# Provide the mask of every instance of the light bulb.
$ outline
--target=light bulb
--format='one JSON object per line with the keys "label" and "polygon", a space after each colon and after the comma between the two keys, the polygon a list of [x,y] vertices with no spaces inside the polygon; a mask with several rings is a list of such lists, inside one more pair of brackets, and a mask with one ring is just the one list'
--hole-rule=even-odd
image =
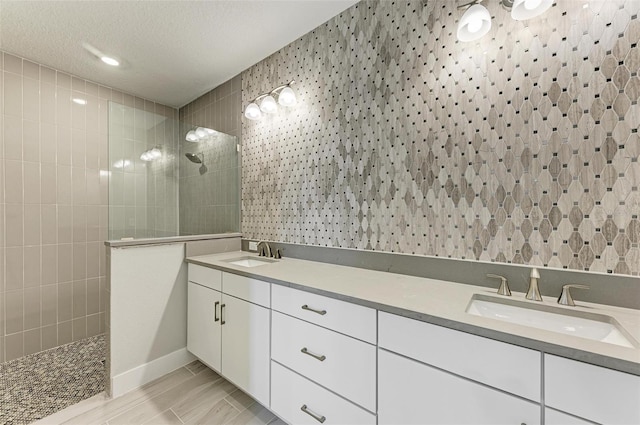
{"label": "light bulb", "polygon": [[541,3],[541,0],[525,0],[524,5],[524,6],[527,10],[531,10],[535,9],[539,7]]}
{"label": "light bulb", "polygon": [[106,64],[112,66],[119,66],[120,64],[120,62],[116,59],[111,57],[105,56],[101,56],[100,59]]}
{"label": "light bulb", "polygon": [[553,4],[554,0],[514,0],[514,2],[511,11],[511,17],[515,20],[527,20],[533,18],[542,14],[550,8]]}
{"label": "light bulb", "polygon": [[479,4],[474,4],[467,9],[459,21],[457,32],[457,37],[460,41],[467,42],[476,40],[488,33],[491,27],[491,16],[488,10],[483,6]]}
{"label": "light bulb", "polygon": [[208,132],[203,128],[202,127],[198,127],[195,131],[196,136],[200,139],[206,138],[208,136]]}
{"label": "light bulb", "polygon": [[196,142],[199,140],[197,135],[196,135],[195,131],[191,130],[186,135],[185,139],[189,142]]}
{"label": "light bulb", "polygon": [[479,31],[482,27],[482,23],[483,23],[481,19],[477,19],[472,21],[467,24],[467,28],[470,33],[475,33]]}
{"label": "light bulb", "polygon": [[152,159],[158,159],[162,157],[162,152],[157,148],[153,148],[150,152],[150,157],[151,155]]}
{"label": "light bulb", "polygon": [[245,108],[245,112],[244,114],[246,118],[253,120],[257,120],[261,118],[262,117],[262,113],[260,109],[256,103],[251,103]]}
{"label": "light bulb", "polygon": [[260,105],[260,109],[262,112],[271,114],[277,112],[277,105],[275,100],[272,95],[267,95],[262,101]]}
{"label": "light bulb", "polygon": [[283,106],[288,107],[295,106],[297,102],[295,92],[291,88],[287,86],[288,87],[283,88],[278,97],[278,103]]}

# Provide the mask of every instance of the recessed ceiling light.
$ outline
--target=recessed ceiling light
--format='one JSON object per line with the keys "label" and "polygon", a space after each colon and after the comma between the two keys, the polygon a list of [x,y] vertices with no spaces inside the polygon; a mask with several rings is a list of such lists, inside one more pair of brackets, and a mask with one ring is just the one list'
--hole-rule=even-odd
{"label": "recessed ceiling light", "polygon": [[72,101],[77,104],[81,105],[85,105],[87,104],[87,100],[80,98],[73,98]]}
{"label": "recessed ceiling light", "polygon": [[100,60],[101,59],[105,64],[112,66],[119,66],[120,64],[121,63],[117,60],[111,57],[105,56],[101,56]]}

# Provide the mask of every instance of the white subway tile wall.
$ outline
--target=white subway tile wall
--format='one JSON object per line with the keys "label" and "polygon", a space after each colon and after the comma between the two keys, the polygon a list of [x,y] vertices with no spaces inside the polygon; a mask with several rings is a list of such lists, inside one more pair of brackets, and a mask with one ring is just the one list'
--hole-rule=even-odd
{"label": "white subway tile wall", "polygon": [[[141,103],[159,114],[176,119],[178,111],[70,75],[4,52],[0,52],[0,224],[0,363],[87,337],[105,332],[105,254],[103,242],[107,237],[108,219],[108,111],[109,101]],[[86,105],[74,103],[73,98],[86,99]]]}

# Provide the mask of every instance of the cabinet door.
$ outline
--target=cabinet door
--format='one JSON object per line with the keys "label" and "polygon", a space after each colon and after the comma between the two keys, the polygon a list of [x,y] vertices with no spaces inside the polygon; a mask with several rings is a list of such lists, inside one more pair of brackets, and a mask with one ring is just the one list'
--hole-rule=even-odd
{"label": "cabinet door", "polygon": [[207,288],[189,281],[188,286],[188,322],[187,349],[204,363],[216,370],[220,372],[221,362],[221,338],[220,315],[221,293],[212,289]]}
{"label": "cabinet door", "polygon": [[270,310],[226,294],[223,295],[222,324],[222,373],[230,381],[250,395],[264,406],[269,406],[270,326]]}
{"label": "cabinet door", "polygon": [[378,425],[398,425],[407,424],[436,425],[453,424],[485,425],[516,424],[536,425],[540,423],[540,405],[518,398],[451,374],[383,350],[379,350],[378,395]]}

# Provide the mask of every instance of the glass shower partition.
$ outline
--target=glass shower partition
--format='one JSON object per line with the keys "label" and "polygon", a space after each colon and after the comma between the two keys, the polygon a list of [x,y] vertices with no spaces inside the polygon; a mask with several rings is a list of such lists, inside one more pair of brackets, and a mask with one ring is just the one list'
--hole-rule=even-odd
{"label": "glass shower partition", "polygon": [[[208,128],[177,121],[177,110],[168,108],[154,112],[110,101],[109,115],[109,239],[136,238],[145,238],[238,232],[240,228],[240,167],[237,137]],[[195,134],[198,129],[199,138],[189,142],[186,137],[188,133]]]}
{"label": "glass shower partition", "polygon": [[167,108],[159,113],[124,105],[110,101],[109,114],[109,160],[110,164],[109,195],[109,239],[166,237],[178,235],[178,186],[179,164],[177,157],[179,151],[177,114],[175,110]]}

